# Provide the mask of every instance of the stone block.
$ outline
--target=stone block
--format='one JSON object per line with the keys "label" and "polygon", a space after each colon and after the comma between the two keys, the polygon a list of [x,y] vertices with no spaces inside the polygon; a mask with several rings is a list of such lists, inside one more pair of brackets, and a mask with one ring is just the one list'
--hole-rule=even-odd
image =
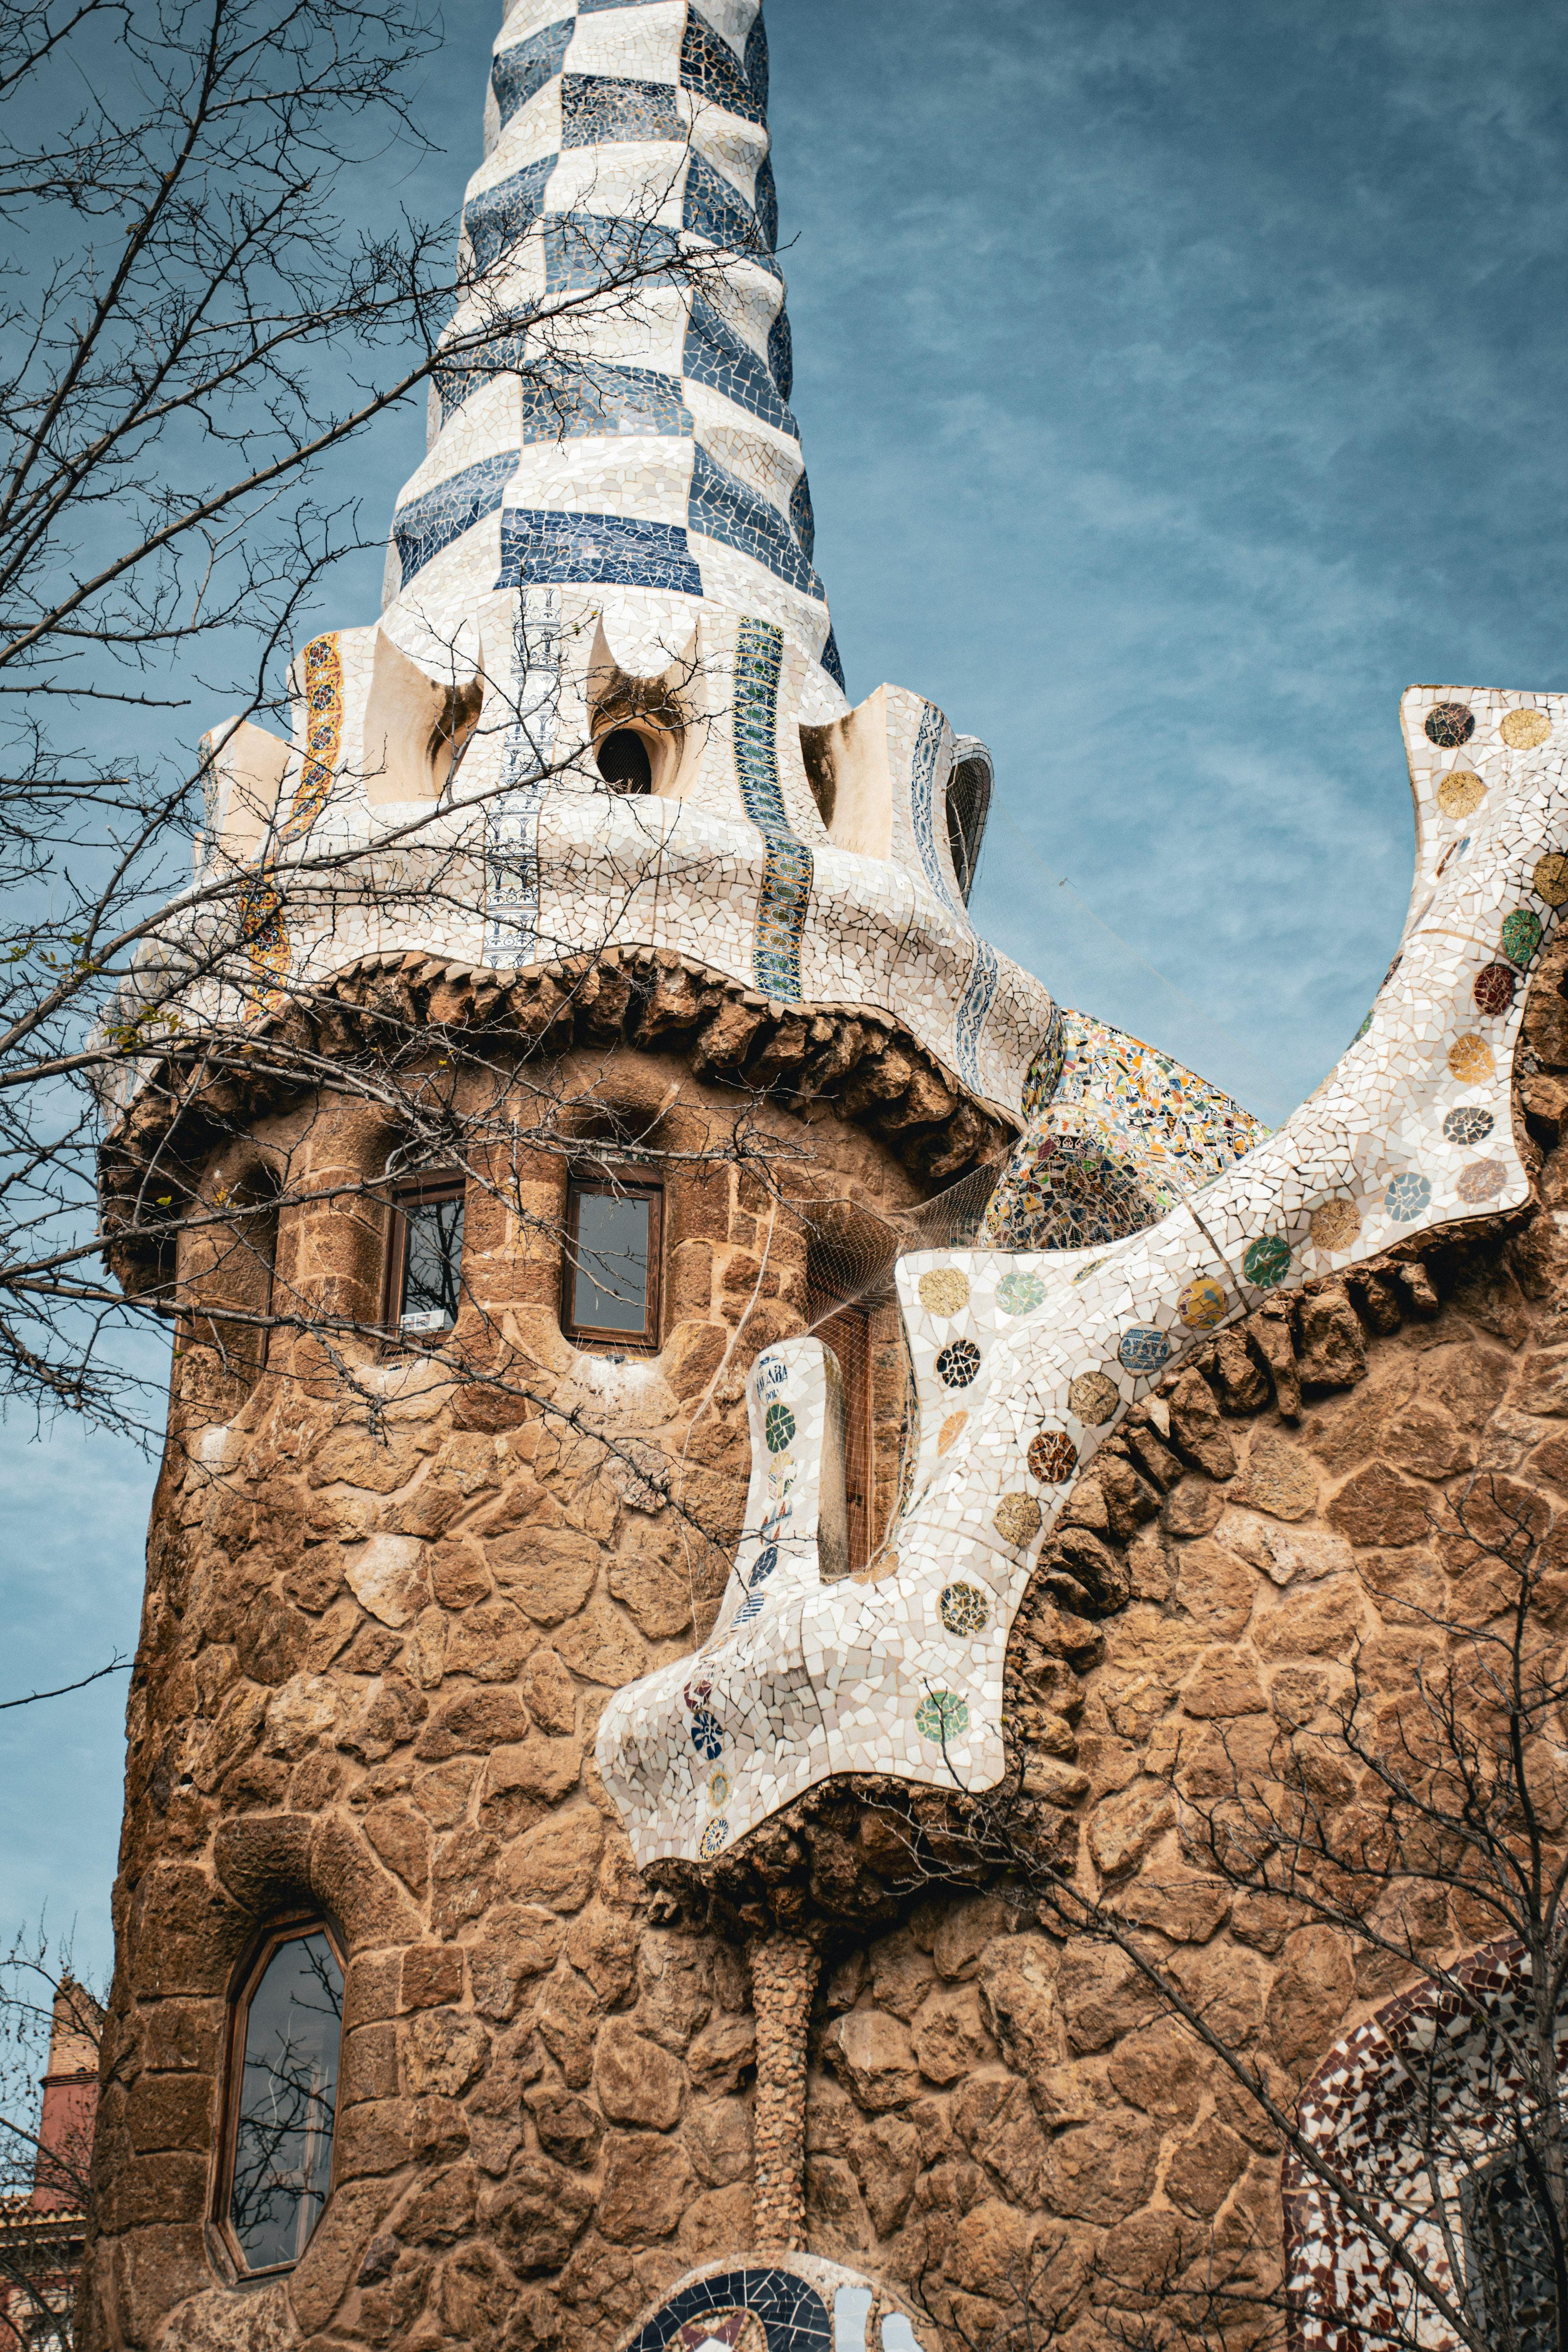
{"label": "stone block", "polygon": [[920,2090],[920,2075],[910,2038],[900,2021],[878,2010],[858,2009],[834,2021],[823,2039],[824,2055],[862,2108],[877,2112],[907,2104]]}
{"label": "stone block", "polygon": [[575,2168],[585,2169],[594,2166],[604,2134],[604,2123],[597,2110],[584,2100],[554,2085],[540,2084],[524,2094],[524,2104],[532,2116],[542,2148],[552,2159]]}
{"label": "stone block", "polygon": [[582,1678],[607,1689],[618,1689],[647,1672],[647,1646],[632,1624],[606,1601],[595,1600],[557,1632],[555,1644],[565,1663]]}
{"label": "stone block", "polygon": [[982,2020],[978,1987],[965,1984],[934,1995],[922,2005],[913,2023],[912,2044],[920,2072],[928,2081],[945,2086],[961,2079],[978,2066],[994,2061],[995,2049]]}
{"label": "stone block", "polygon": [[1396,1548],[1426,1540],[1434,1531],[1433,1498],[1427,1491],[1401,1476],[1387,1462],[1372,1461],[1348,1479],[1328,1506],[1327,1516],[1334,1527],[1353,1545]]}
{"label": "stone block", "polygon": [[1234,1499],[1279,1520],[1299,1521],[1310,1517],[1316,1509],[1319,1487],[1318,1474],[1310,1456],[1300,1446],[1275,1431],[1262,1427],[1253,1433],[1244,1469],[1235,1489]]}
{"label": "stone block", "polygon": [[603,2113],[614,2122],[637,2125],[661,2132],[669,2130],[679,2119],[686,2091],[686,2072],[679,2059],[637,2032],[629,2020],[612,2016],[601,2029],[595,2051],[594,2076],[595,2095]]}
{"label": "stone block", "polygon": [[491,2232],[515,2270],[525,2274],[557,2270],[564,2263],[594,2210],[593,2192],[563,2167],[543,2157],[519,2154],[504,2181],[481,2189],[477,2214],[481,2227]]}
{"label": "stone block", "polygon": [[503,1904],[490,1909],[479,1932],[466,1948],[475,2008],[480,2015],[500,2022],[516,2016],[525,1983],[552,1970],[563,1947],[563,1928],[555,1913],[540,1906]]}
{"label": "stone block", "polygon": [[668,2236],[676,2230],[698,2185],[680,2139],[626,2131],[607,2133],[605,2143],[603,2179],[597,2204],[596,2226],[613,2244],[645,2245]]}
{"label": "stone block", "polygon": [[1212,1538],[1201,1538],[1178,1548],[1175,1598],[1199,1629],[1220,1641],[1236,1641],[1245,1629],[1251,1613],[1256,1590],[1255,1576],[1247,1564]]}
{"label": "stone block", "polygon": [[535,1624],[551,1628],[575,1615],[584,1607],[598,1576],[602,1549],[593,1538],[572,1528],[531,1527],[490,1539],[486,1549],[487,1563],[500,1591],[518,1604]]}
{"label": "stone block", "polygon": [[1055,2211],[1106,2228],[1122,2221],[1144,2204],[1152,2186],[1162,2137],[1158,2130],[1141,2117],[1120,2111],[1059,2135],[1049,2147],[1047,2168],[1047,2194]]}
{"label": "stone block", "polygon": [[1056,1993],[1058,1960],[1056,1949],[1044,1937],[1022,1933],[990,1946],[984,1956],[978,1979],[985,2020],[1005,2061],[1015,2071],[1028,2079],[1060,2062],[1066,2053]]}

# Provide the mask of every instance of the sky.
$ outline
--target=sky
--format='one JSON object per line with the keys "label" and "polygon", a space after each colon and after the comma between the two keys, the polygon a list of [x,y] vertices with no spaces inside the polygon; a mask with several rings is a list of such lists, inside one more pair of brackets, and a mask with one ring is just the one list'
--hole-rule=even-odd
{"label": "sky", "polygon": [[[1558,689],[1564,679],[1568,181],[1563,66],[1568,5],[1430,0],[769,0],[774,153],[817,553],[854,700],[888,679],[930,697],[994,752],[997,796],[973,907],[979,929],[1072,1003],[1167,1047],[1276,1124],[1314,1087],[1356,1030],[1394,949],[1410,883],[1411,821],[1396,707],[1409,683]],[[128,1445],[0,1427],[0,1600],[7,1630],[0,1700],[87,1672],[135,1643],[151,1469]],[[66,1699],[0,1714],[0,1931],[47,1913],[89,1969],[105,1974],[120,1802],[125,1676]],[[455,0],[417,106],[436,155],[384,158],[363,180],[366,220],[392,203],[453,222],[479,151],[485,62],[500,11]],[[424,449],[423,412],[388,417],[356,454],[365,519],[376,530]],[[345,566],[323,622],[356,625],[377,610],[380,557]]]}

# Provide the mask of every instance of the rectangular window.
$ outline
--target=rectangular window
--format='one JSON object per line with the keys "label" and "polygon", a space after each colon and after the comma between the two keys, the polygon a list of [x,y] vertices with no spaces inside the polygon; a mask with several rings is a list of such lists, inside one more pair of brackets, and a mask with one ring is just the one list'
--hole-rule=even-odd
{"label": "rectangular window", "polygon": [[459,1308],[465,1192],[460,1178],[444,1178],[398,1189],[394,1197],[387,1321],[397,1337],[413,1339],[440,1337],[454,1327]]}
{"label": "rectangular window", "polygon": [[637,1347],[658,1345],[658,1274],[661,1206],[660,1187],[605,1181],[573,1181],[569,1192],[563,1321],[567,1335],[590,1339],[616,1339]]}

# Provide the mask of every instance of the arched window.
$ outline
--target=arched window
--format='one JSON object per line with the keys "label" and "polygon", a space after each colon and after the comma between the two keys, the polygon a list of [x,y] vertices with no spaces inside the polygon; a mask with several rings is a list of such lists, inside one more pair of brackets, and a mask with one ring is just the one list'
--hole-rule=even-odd
{"label": "arched window", "polygon": [[289,1924],[268,1936],[235,2002],[231,2029],[227,2123],[220,2212],[239,2264],[251,2273],[292,2265],[304,2252],[330,2194],[343,1986],[342,1966],[326,1926],[319,1921]]}
{"label": "arched window", "polygon": [[963,900],[968,903],[975,877],[993,788],[993,764],[988,749],[977,739],[959,736],[954,742],[953,761],[946,787],[945,803],[948,842],[957,884]]}

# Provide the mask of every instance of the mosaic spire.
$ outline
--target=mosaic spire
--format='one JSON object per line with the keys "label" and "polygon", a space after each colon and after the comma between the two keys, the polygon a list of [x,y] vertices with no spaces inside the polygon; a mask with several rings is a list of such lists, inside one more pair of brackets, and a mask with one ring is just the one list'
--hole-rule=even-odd
{"label": "mosaic spire", "polygon": [[[803,718],[826,722],[847,709],[826,598],[813,564],[813,514],[791,394],[791,338],[775,247],[777,213],[766,121],[767,48],[759,0],[515,1],[496,44],[487,110],[487,154],[466,192],[463,249],[480,278],[453,323],[459,336],[497,321],[495,333],[442,371],[432,392],[429,452],[402,493],[394,520],[385,601],[447,625],[498,589],[586,583],[658,598],[675,632],[700,603],[772,621],[818,672]],[[546,318],[560,297],[653,267],[672,253],[717,249],[724,259],[697,284],[658,277],[609,294],[573,320],[569,352],[539,323],[516,331],[525,306]]]}

